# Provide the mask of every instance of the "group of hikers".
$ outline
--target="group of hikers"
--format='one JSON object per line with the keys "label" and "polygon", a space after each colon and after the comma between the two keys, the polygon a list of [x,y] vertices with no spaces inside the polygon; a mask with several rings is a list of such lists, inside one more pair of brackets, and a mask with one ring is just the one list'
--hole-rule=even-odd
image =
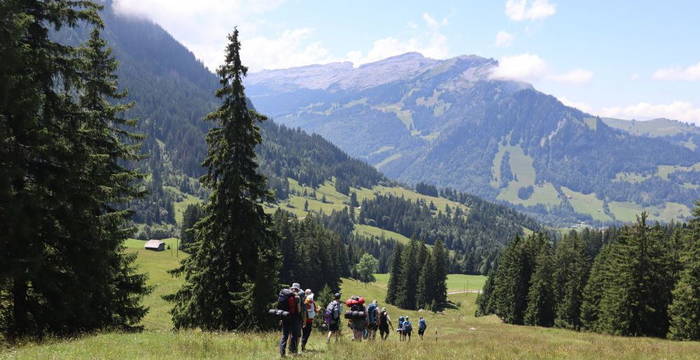
{"label": "group of hikers", "polygon": [[[341,315],[348,319],[348,325],[353,333],[352,341],[374,340],[378,330],[383,341],[387,339],[393,326],[391,319],[385,307],[379,308],[376,299],[366,306],[364,297],[353,296],[345,302],[341,302],[341,293],[335,293],[331,302],[326,305],[322,312],[323,320],[322,327],[327,329],[327,344],[334,336],[336,343],[340,337]],[[320,316],[322,308],[316,303],[314,294],[310,289],[302,290],[300,283],[293,283],[291,287],[283,289],[279,294],[277,309],[271,309],[270,312],[281,317],[282,337],[279,344],[280,355],[284,358],[288,346],[290,353],[294,354],[298,353],[298,345],[301,337],[301,352],[306,351],[306,346],[313,327],[314,319]],[[412,324],[408,316],[401,316],[396,330],[399,336],[400,341],[410,341],[413,328]],[[418,324],[418,334],[422,339],[428,324],[424,318],[420,317]],[[348,307],[347,311],[343,313],[343,305]]]}

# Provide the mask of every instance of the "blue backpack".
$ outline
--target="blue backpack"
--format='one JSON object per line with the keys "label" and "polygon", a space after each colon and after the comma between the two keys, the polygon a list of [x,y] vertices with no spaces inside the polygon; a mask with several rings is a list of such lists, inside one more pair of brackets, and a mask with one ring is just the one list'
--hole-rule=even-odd
{"label": "blue backpack", "polygon": [[368,310],[368,320],[370,324],[376,324],[377,320],[377,314],[376,316],[377,310],[377,305],[373,303],[369,305]]}
{"label": "blue backpack", "polygon": [[411,332],[412,330],[412,325],[410,321],[404,321],[403,326],[404,331],[407,332]]}
{"label": "blue backpack", "polygon": [[427,328],[427,324],[425,320],[426,319],[420,319],[419,322],[419,330],[425,330]]}

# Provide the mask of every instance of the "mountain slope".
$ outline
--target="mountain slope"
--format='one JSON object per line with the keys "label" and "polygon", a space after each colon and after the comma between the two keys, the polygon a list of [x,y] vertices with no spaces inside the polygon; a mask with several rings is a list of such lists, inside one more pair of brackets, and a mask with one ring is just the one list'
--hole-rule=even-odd
{"label": "mountain slope", "polygon": [[248,94],[259,109],[282,123],[323,135],[351,155],[368,161],[392,178],[411,183],[424,182],[450,187],[509,204],[556,225],[570,225],[582,221],[593,223],[628,222],[643,209],[649,210],[653,219],[668,220],[686,217],[694,199],[700,197],[700,170],[700,154],[677,139],[641,136],[610,127],[600,119],[564,105],[553,97],[534,90],[529,84],[492,79],[490,75],[497,62],[472,55],[444,60],[427,59],[416,53],[409,53],[355,68],[343,63],[310,66],[299,69],[275,70],[251,74],[247,80]]}
{"label": "mountain slope", "polygon": [[[422,194],[387,179],[373,167],[352,157],[320,136],[278,125],[269,119],[261,124],[263,143],[256,149],[260,165],[277,197],[277,202],[266,206],[269,213],[281,208],[303,218],[311,215],[323,218],[327,225],[342,233],[345,239],[364,250],[390,247],[378,240],[404,241],[410,237],[419,238],[430,245],[441,238],[453,252],[453,265],[458,269],[472,272],[487,271],[500,247],[518,234],[541,229],[535,221],[509,208],[489,203],[470,195],[448,190],[429,189],[430,194]],[[147,136],[143,150],[151,157],[140,166],[149,174],[145,184],[150,192],[149,197],[131,206],[136,212],[135,220],[141,224],[141,236],[145,238],[170,236],[178,234],[176,222],[181,222],[185,207],[206,198],[206,191],[201,188],[195,177],[203,173],[201,165],[207,150],[205,135],[211,124],[202,120],[204,115],[216,107],[215,89],[218,85],[217,80],[191,53],[157,25],[148,21],[114,14],[108,6],[103,13],[105,25],[104,34],[120,64],[118,73],[121,86],[129,90],[128,100],[136,103],[129,115],[139,119],[141,130]],[[403,212],[392,213],[379,206],[379,210],[363,217],[360,203],[374,205],[386,197],[391,199]],[[86,29],[60,31],[55,35],[65,42],[80,43],[88,33]],[[374,86],[370,80],[365,86]]]}

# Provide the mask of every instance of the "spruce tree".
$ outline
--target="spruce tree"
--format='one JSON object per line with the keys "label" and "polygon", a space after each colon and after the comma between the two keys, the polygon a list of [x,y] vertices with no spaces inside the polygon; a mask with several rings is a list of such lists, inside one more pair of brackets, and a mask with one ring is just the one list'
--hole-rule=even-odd
{"label": "spruce tree", "polygon": [[529,288],[527,298],[527,307],[524,316],[524,324],[528,325],[543,326],[548,327],[553,325],[554,321],[554,297],[552,287],[552,258],[551,249],[548,243],[542,243],[535,260],[535,265],[534,272],[530,280]]}
{"label": "spruce tree", "polygon": [[586,284],[590,268],[589,261],[586,250],[586,245],[577,233],[573,232],[557,243],[554,257],[553,284],[556,307],[555,325],[559,327],[578,329],[581,327],[580,313],[583,300],[583,290]]}
{"label": "spruce tree", "polygon": [[660,226],[649,227],[646,223],[647,214],[643,213],[638,218],[637,223],[623,229],[619,241],[612,246],[610,257],[611,282],[602,295],[600,301],[600,312],[597,324],[601,331],[614,334],[633,336],[666,336],[669,327],[667,312],[673,286],[672,266],[664,242],[664,235]]}
{"label": "spruce tree", "polygon": [[612,271],[611,266],[611,255],[613,244],[608,244],[603,247],[595,258],[585,287],[583,293],[583,300],[581,306],[580,320],[582,328],[591,331],[600,331],[598,324],[600,316],[600,302],[603,295],[611,284],[615,275]]}
{"label": "spruce tree", "polygon": [[432,250],[432,255],[435,266],[434,267],[434,292],[433,299],[436,304],[441,307],[447,304],[447,284],[446,286],[448,271],[449,253],[445,248],[441,238],[435,244]]}
{"label": "spruce tree", "polygon": [[397,243],[393,252],[389,278],[387,288],[387,295],[385,301],[390,304],[397,305],[399,295],[402,291],[403,267],[403,245]]}
{"label": "spruce tree", "polygon": [[530,279],[533,269],[533,256],[541,237],[541,234],[532,234],[523,240],[518,236],[504,251],[499,260],[499,266],[496,274],[494,290],[492,295],[494,303],[494,308],[495,312],[504,322],[514,324],[523,324],[524,315],[527,307],[527,301]]}
{"label": "spruce tree", "polygon": [[417,260],[419,253],[419,248],[418,241],[412,240],[403,253],[402,267],[403,271],[401,280],[402,284],[398,297],[396,301],[398,306],[404,309],[416,309],[416,289],[418,281],[419,270],[420,268]]}
{"label": "spruce tree", "polygon": [[481,293],[477,295],[476,303],[477,307],[475,314],[475,316],[484,316],[496,313],[495,312],[494,303],[494,299],[492,295],[494,291],[495,285],[495,275],[496,271],[492,270],[488,275],[485,283]]}
{"label": "spruce tree", "polygon": [[670,319],[670,323],[668,337],[677,340],[691,340],[695,341],[700,340],[700,244],[697,239],[686,259],[687,263],[683,272],[672,293],[673,301],[669,307],[668,312]]}
{"label": "spruce tree", "polygon": [[[80,129],[85,147],[83,151],[89,155],[83,162],[85,182],[91,186],[92,204],[84,204],[85,229],[92,225],[96,241],[88,248],[97,252],[80,254],[88,259],[74,259],[83,264],[86,275],[80,283],[91,290],[92,307],[85,316],[95,322],[98,314],[103,317],[95,327],[110,326],[127,327],[138,323],[148,310],[139,304],[142,297],[150,291],[145,284],[145,275],[136,274],[134,267],[135,254],[125,255],[122,243],[136,231],[130,224],[131,211],[123,208],[124,204],[143,195],[136,182],[143,175],[125,166],[124,162],[134,162],[141,159],[138,153],[142,136],[128,131],[136,126],[136,120],[120,117],[132,104],[120,105],[111,103],[126,96],[126,92],[119,92],[116,73],[118,65],[106,43],[100,36],[100,29],[93,29],[86,47],[80,49],[83,60],[83,91],[79,101],[86,114],[86,119]],[[88,187],[82,186],[83,192]]]}
{"label": "spruce tree", "polygon": [[194,225],[202,218],[203,214],[203,207],[199,204],[189,204],[183,214],[183,219],[180,234],[180,247],[184,249],[193,242],[194,238],[193,229]]}
{"label": "spruce tree", "polygon": [[417,308],[429,308],[432,304],[435,298],[435,266],[434,257],[429,253],[427,253],[420,272],[416,293],[416,302]]}
{"label": "spruce tree", "polygon": [[255,147],[262,141],[257,123],[266,119],[248,108],[242,81],[248,70],[241,63],[238,29],[228,36],[225,63],[217,70],[221,86],[215,94],[221,101],[221,106],[207,116],[207,120],[214,121],[216,125],[207,134],[208,155],[203,165],[209,170],[200,181],[212,192],[205,208],[205,217],[195,225],[195,242],[192,247],[192,254],[172,273],[184,276],[185,283],[179,291],[165,298],[175,303],[171,313],[175,328],[200,328],[206,330],[263,329],[274,326],[266,310],[275,299],[279,264],[278,240],[271,228],[271,221],[264,211],[262,203],[271,199],[271,193],[266,189],[265,177],[258,173],[255,158]]}
{"label": "spruce tree", "polygon": [[668,336],[669,338],[679,340],[700,340],[700,206],[696,206],[693,212],[694,217],[690,222],[687,234],[689,240],[689,246],[683,254],[681,259],[684,264],[684,268],[681,273],[679,281],[676,284],[672,293],[673,300],[668,310],[670,321]]}
{"label": "spruce tree", "polygon": [[4,230],[0,236],[0,290],[4,298],[0,305],[0,329],[10,338],[25,336],[64,335],[101,329],[130,327],[136,324],[146,312],[139,302],[146,290],[144,277],[134,273],[132,265],[134,257],[123,254],[122,241],[134,231],[127,223],[130,213],[122,208],[126,202],[140,194],[132,183],[139,175],[121,166],[123,162],[136,159],[138,137],[127,131],[134,123],[118,117],[123,107],[110,105],[109,101],[119,97],[114,72],[117,66],[96,31],[85,49],[55,43],[49,36],[50,30],[81,25],[101,27],[97,5],[88,1],[5,1],[0,4],[0,52],[3,58],[0,62],[0,138],[4,139],[0,152],[0,225]]}

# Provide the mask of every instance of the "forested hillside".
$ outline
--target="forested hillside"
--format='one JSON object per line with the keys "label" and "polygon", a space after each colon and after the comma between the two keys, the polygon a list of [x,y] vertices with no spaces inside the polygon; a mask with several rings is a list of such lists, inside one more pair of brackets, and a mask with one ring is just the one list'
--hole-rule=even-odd
{"label": "forested hillside", "polygon": [[[536,222],[503,206],[491,204],[476,197],[451,190],[423,189],[422,194],[388,180],[372,166],[351,157],[321,136],[279,125],[270,119],[260,123],[263,142],[255,149],[261,172],[266,175],[277,200],[266,207],[270,213],[280,207],[301,219],[311,214],[340,234],[346,244],[354,243],[360,253],[367,251],[380,260],[380,269],[385,271],[394,243],[416,238],[430,245],[440,238],[453,253],[451,267],[454,271],[476,273],[488,271],[499,248],[516,234],[540,228]],[[126,100],[135,102],[128,116],[138,119],[141,131],[146,135],[142,151],[148,158],[137,165],[148,174],[143,184],[148,193],[147,198],[131,203],[139,229],[137,236],[143,239],[179,236],[181,224],[191,225],[196,213],[194,206],[207,197],[197,178],[205,172],[201,165],[206,153],[205,133],[212,125],[203,120],[205,114],[216,107],[217,101],[213,95],[218,83],[216,77],[184,47],[157,25],[146,20],[126,17],[113,12],[109,5],[101,12],[105,23],[104,37],[113,48],[120,65],[117,72],[121,87],[129,91]],[[77,44],[87,35],[87,30],[79,27],[64,29],[53,36],[64,42]],[[385,196],[389,196],[411,211],[396,212],[385,204]]]}
{"label": "forested hillside", "polygon": [[647,209],[651,219],[665,221],[688,218],[694,199],[700,197],[700,155],[696,128],[667,122],[649,126],[648,130],[669,136],[641,136],[647,130],[619,130],[607,125],[630,129],[630,124],[604,120],[565,105],[525,83],[495,79],[490,75],[498,63],[494,60],[471,55],[441,60],[427,58],[417,53],[407,53],[355,67],[348,63],[336,63],[266,71],[252,74],[247,80],[248,94],[259,109],[273,116],[281,123],[320,134],[353,156],[366,160],[393,179],[413,184],[424,182],[475,194],[489,200],[507,203],[552,225],[569,226],[583,222],[596,225],[633,222],[636,214]]}

